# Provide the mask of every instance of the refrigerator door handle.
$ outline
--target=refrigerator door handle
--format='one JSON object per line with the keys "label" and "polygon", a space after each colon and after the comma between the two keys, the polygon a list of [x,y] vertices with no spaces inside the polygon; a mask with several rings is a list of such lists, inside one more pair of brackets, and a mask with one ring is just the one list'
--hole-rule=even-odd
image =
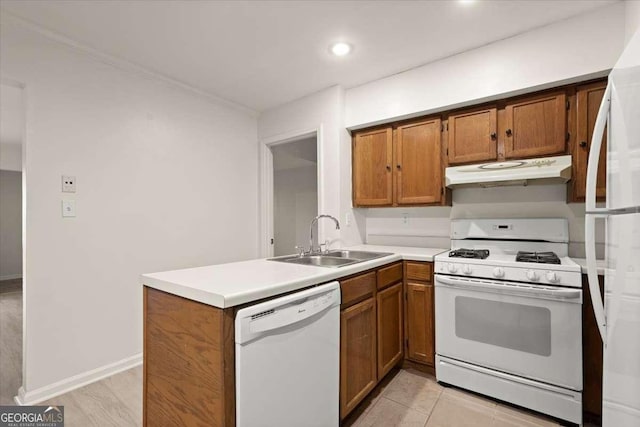
{"label": "refrigerator door handle", "polygon": [[597,272],[595,232],[595,225],[596,217],[607,216],[606,209],[596,209],[596,191],[597,175],[604,132],[608,119],[611,100],[611,85],[609,84],[606,89],[597,115],[589,152],[586,182],[585,208],[588,213],[585,216],[585,246],[588,281],[592,305],[599,331],[603,341],[606,342],[606,322],[604,305],[600,290]]}

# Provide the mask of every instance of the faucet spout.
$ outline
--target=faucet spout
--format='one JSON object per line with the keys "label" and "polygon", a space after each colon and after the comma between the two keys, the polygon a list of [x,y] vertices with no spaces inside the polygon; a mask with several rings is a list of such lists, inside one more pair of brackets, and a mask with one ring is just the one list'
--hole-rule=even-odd
{"label": "faucet spout", "polygon": [[318,222],[319,219],[324,218],[328,218],[334,221],[335,225],[335,229],[338,230],[340,229],[340,225],[338,220],[334,217],[330,215],[322,214],[317,216],[311,221],[310,228],[310,242],[309,251],[310,253],[314,253],[313,239],[314,239],[313,233],[313,229],[314,225]]}

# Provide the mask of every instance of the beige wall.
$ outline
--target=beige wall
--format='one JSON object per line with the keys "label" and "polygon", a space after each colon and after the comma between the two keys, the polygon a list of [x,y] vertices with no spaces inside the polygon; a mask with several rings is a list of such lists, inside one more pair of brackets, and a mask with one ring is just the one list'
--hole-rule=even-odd
{"label": "beige wall", "polygon": [[12,279],[22,277],[22,172],[0,170],[0,280]]}

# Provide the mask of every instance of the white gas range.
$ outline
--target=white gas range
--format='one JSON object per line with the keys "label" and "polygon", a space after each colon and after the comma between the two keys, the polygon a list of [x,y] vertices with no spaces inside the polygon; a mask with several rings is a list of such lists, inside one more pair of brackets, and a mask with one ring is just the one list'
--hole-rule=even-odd
{"label": "white gas range", "polygon": [[582,311],[581,268],[568,257],[568,224],[566,219],[481,219],[481,220],[452,220],[452,250],[435,256],[436,344],[436,377],[440,381],[462,387],[578,424],[582,423]]}

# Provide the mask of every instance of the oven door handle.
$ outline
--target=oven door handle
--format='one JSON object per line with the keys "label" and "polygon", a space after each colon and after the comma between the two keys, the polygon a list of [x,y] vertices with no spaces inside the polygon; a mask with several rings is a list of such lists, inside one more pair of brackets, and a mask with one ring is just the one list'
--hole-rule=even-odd
{"label": "oven door handle", "polygon": [[[557,300],[562,300],[570,302],[581,302],[582,292],[580,289],[570,289],[560,288],[556,289],[538,288],[533,286],[519,285],[489,281],[473,280],[437,275],[436,278],[436,284],[440,283],[449,287],[464,289],[483,292],[500,293],[523,296]],[[570,300],[578,300],[576,301],[568,301]]]}

